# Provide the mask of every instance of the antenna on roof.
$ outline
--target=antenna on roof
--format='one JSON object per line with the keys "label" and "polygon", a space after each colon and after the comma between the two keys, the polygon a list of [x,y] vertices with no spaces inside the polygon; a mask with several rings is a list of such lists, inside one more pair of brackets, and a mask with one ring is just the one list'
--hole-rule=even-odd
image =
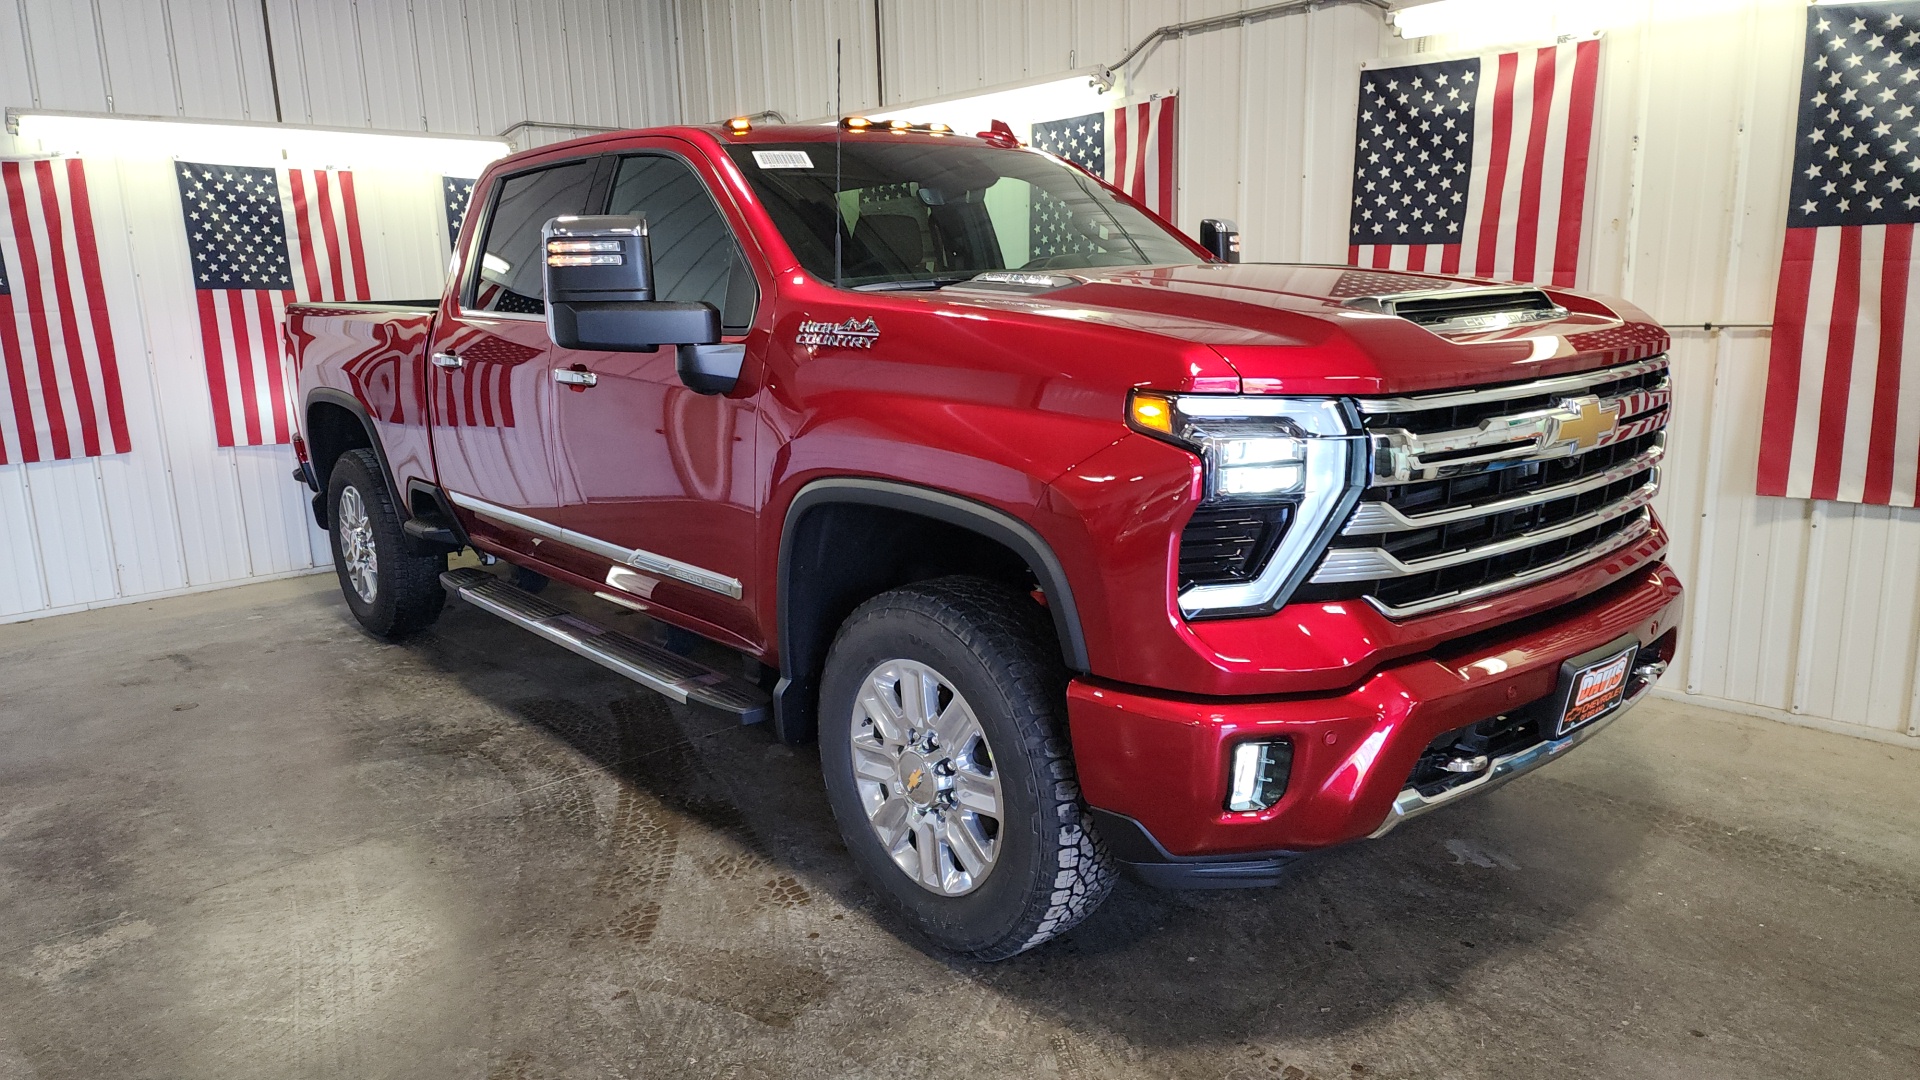
{"label": "antenna on roof", "polygon": [[[836,123],[834,195],[831,208],[834,222],[834,283],[836,288],[842,288],[843,262],[843,247],[842,236],[844,217],[840,202],[842,178],[841,147],[844,136],[844,125]],[[842,97],[842,39],[836,39],[835,84],[835,116],[844,116]]]}

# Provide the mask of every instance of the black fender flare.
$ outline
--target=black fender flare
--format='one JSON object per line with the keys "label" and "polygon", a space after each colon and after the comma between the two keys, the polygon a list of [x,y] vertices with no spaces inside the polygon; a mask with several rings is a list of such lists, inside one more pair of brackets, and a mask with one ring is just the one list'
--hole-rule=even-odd
{"label": "black fender flare", "polygon": [[[312,427],[312,409],[317,404],[324,403],[341,407],[354,416],[365,431],[368,441],[380,465],[385,480],[403,517],[411,517],[411,511],[405,494],[397,484],[377,429],[366,406],[353,396],[337,389],[319,386],[309,392],[302,413],[305,431],[310,432]],[[314,480],[319,486],[318,494],[325,495],[328,477],[322,476],[317,467],[313,471]]]}
{"label": "black fender flare", "polygon": [[1024,561],[1044,592],[1066,667],[1082,674],[1091,668],[1077,604],[1064,567],[1046,541],[1030,525],[990,505],[943,490],[910,483],[861,477],[829,477],[807,483],[788,505],[783,520],[778,563],[776,610],[782,674],[774,692],[776,733],[787,743],[804,742],[813,729],[815,667],[823,656],[801,655],[796,646],[802,638],[797,629],[792,579],[796,525],[810,511],[826,504],[854,504],[882,507],[925,517],[973,532],[1012,551]]}

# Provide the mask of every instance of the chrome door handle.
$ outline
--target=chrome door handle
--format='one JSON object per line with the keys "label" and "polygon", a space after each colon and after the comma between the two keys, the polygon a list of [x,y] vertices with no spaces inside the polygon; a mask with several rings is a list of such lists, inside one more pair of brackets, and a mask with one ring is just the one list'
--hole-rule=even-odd
{"label": "chrome door handle", "polygon": [[554,370],[553,375],[554,381],[560,384],[583,389],[597,386],[597,376],[594,372],[579,370]]}
{"label": "chrome door handle", "polygon": [[435,366],[443,369],[452,370],[463,368],[465,364],[464,358],[452,353],[434,353],[431,357],[431,363]]}

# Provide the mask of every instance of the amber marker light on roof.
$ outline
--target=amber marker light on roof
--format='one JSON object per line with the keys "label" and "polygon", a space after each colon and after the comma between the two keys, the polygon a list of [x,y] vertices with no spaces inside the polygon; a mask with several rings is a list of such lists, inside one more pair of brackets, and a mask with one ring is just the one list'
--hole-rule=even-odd
{"label": "amber marker light on roof", "polygon": [[853,116],[842,119],[842,126],[847,129],[856,131],[868,129],[872,123],[868,118],[859,116]]}
{"label": "amber marker light on roof", "polygon": [[750,132],[752,126],[750,118],[743,116],[730,119],[726,123],[726,127],[730,133],[738,135]]}
{"label": "amber marker light on roof", "polygon": [[903,119],[895,119],[889,123],[889,127],[895,131],[906,131],[912,128],[911,122]]}

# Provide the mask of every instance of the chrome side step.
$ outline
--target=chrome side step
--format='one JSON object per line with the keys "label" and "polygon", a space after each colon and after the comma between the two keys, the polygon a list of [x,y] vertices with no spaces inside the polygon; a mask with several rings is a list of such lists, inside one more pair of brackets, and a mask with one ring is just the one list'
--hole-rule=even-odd
{"label": "chrome side step", "polygon": [[461,568],[442,573],[441,583],[456,596],[678,702],[704,705],[739,717],[742,723],[757,723],[771,716],[770,695],[743,680],[716,672],[695,661],[655,645],[594,624],[558,606],[476,568]]}

